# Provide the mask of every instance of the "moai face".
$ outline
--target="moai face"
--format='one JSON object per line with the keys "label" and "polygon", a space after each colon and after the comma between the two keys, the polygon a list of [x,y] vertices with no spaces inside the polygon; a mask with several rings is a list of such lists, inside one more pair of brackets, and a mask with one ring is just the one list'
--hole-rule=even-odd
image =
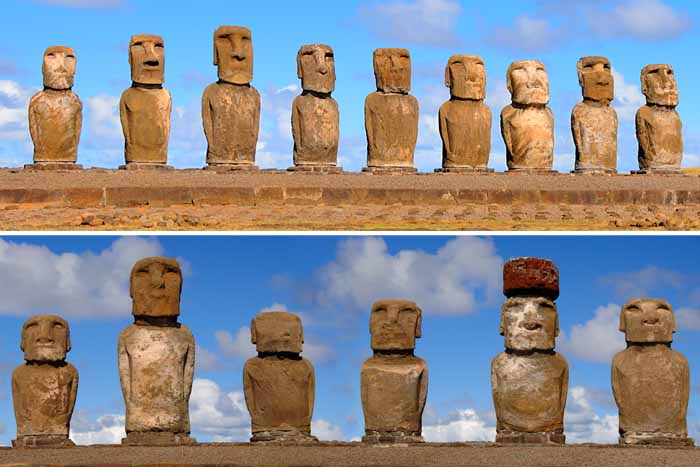
{"label": "moai face", "polygon": [[620,331],[625,333],[626,341],[632,343],[671,343],[675,329],[675,321],[671,305],[664,300],[651,298],[639,298],[631,300],[622,307],[620,319]]}
{"label": "moai face", "polygon": [[579,83],[582,89],[583,97],[595,101],[608,103],[614,99],[614,80],[609,60],[604,57],[591,56],[593,57],[583,57],[577,63],[577,68]]}
{"label": "moai face", "polygon": [[500,332],[505,338],[505,345],[508,349],[528,351],[533,350],[552,350],[555,346],[555,337],[559,334],[556,304],[545,297],[513,297],[506,300],[502,307]]}
{"label": "moai face", "polygon": [[509,67],[507,73],[507,87],[512,96],[513,103],[525,105],[546,105],[549,101],[549,84],[547,75],[543,62],[531,60],[513,62]]}
{"label": "moai face", "polygon": [[462,99],[483,100],[486,96],[486,75],[484,63],[481,57],[473,55],[456,55],[449,58],[445,71],[445,84],[450,90],[451,96],[457,98]]}
{"label": "moai face", "polygon": [[218,67],[218,76],[221,81],[242,85],[251,83],[253,76],[253,51],[251,30],[245,27],[233,26],[221,26],[214,32],[214,65]]}
{"label": "moai face", "polygon": [[25,360],[39,362],[59,362],[65,360],[67,352],[71,349],[70,337],[68,324],[62,317],[51,315],[33,316],[24,323],[22,331],[22,338],[20,347],[24,354]]}
{"label": "moai face", "polygon": [[652,64],[642,68],[641,77],[642,92],[646,98],[648,104],[668,106],[677,106],[679,102],[678,90],[673,69],[670,65],[662,64]]}
{"label": "moai face", "polygon": [[301,319],[296,314],[285,312],[262,312],[255,317],[251,324],[251,342],[256,345],[257,352],[262,353],[269,353],[286,352],[298,354],[302,352],[303,336],[303,331]]}
{"label": "moai face", "polygon": [[375,303],[372,308],[370,319],[371,346],[373,350],[411,350],[415,348],[415,338],[421,338],[421,327],[422,311],[414,302],[401,300],[383,300]]}
{"label": "moai face", "polygon": [[164,80],[164,69],[165,61],[164,42],[161,36],[154,35],[135,35],[131,37],[129,48],[129,63],[131,67],[131,78],[133,82],[141,84],[163,84]]}
{"label": "moai face", "polygon": [[76,56],[74,51],[71,47],[57,46],[46,48],[43,59],[42,70],[44,87],[57,90],[68,90],[73,87],[76,64]]}
{"label": "moai face", "polygon": [[330,93],[334,91],[336,75],[335,76],[334,54],[332,48],[326,45],[318,44],[304,45],[300,49],[297,56],[297,68],[298,76],[302,81],[302,88],[307,91],[312,91],[322,93]]}
{"label": "moai face", "polygon": [[134,266],[131,272],[130,292],[133,301],[132,312],[133,316],[158,317],[178,317],[180,310],[180,296],[182,284],[182,274],[178,263],[175,259],[158,257],[153,257],[140,260]]}
{"label": "moai face", "polygon": [[400,48],[385,48],[374,50],[374,70],[377,89],[382,92],[401,93],[409,93],[411,85],[411,64],[409,50]]}

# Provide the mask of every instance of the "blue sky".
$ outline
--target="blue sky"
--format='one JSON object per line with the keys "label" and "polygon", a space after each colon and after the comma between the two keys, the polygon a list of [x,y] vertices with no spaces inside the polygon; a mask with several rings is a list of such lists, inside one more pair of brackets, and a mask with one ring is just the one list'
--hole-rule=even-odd
{"label": "blue sky", "polygon": [[616,442],[617,417],[609,380],[611,356],[624,346],[623,335],[617,329],[620,306],[633,297],[654,296],[666,299],[674,306],[678,327],[673,347],[686,355],[691,364],[690,434],[700,436],[700,381],[699,372],[700,290],[694,253],[700,245],[697,237],[433,237],[429,236],[349,237],[187,237],[37,237],[0,238],[0,406],[0,443],[8,444],[15,431],[9,380],[12,369],[23,362],[19,346],[21,325],[29,314],[57,312],[69,320],[74,348],[67,357],[80,371],[80,384],[72,435],[79,443],[117,442],[123,435],[123,408],[117,370],[116,351],[118,332],[131,322],[128,282],[130,267],[141,257],[159,254],[179,258],[185,272],[180,320],[193,330],[197,345],[195,381],[190,407],[194,435],[201,440],[245,440],[249,435],[249,421],[241,391],[242,365],[254,352],[249,340],[249,320],[264,309],[286,309],[302,315],[306,340],[304,354],[316,367],[317,385],[313,432],[323,439],[354,439],[362,434],[363,423],[359,392],[359,371],[363,360],[370,355],[368,325],[371,302],[383,298],[413,299],[423,308],[423,335],[415,350],[429,365],[428,402],[424,416],[424,434],[428,440],[492,440],[495,432],[489,377],[490,360],[504,348],[498,332],[503,261],[516,256],[539,256],[553,259],[561,274],[561,296],[557,301],[562,329],[556,346],[570,364],[570,388],[565,427],[570,442]]}
{"label": "blue sky", "polygon": [[0,38],[0,166],[17,166],[31,161],[31,144],[26,127],[26,108],[29,97],[41,87],[41,60],[45,47],[61,43],[76,48],[78,65],[75,87],[84,104],[84,124],[78,161],[88,166],[116,167],[123,162],[123,142],[116,109],[120,93],[130,85],[127,52],[128,38],[135,33],[162,34],[166,47],[166,86],[172,93],[174,107],[169,161],[178,168],[203,166],[206,146],[199,113],[202,90],[217,77],[212,61],[212,33],[221,24],[244,25],[252,28],[255,53],[254,84],[262,94],[262,119],[257,162],[263,167],[287,168],[291,163],[290,103],[299,92],[295,58],[300,44],[323,42],[335,48],[338,81],[334,97],[339,101],[341,120],[340,163],[348,170],[358,171],[366,162],[363,111],[364,96],[373,91],[372,52],[377,47],[408,47],[413,61],[413,93],[419,98],[421,113],[416,165],[427,172],[440,165],[441,144],[437,131],[437,108],[449,96],[444,84],[444,66],[450,54],[475,53],[484,57],[488,78],[487,101],[494,115],[491,166],[503,171],[505,152],[498,128],[499,110],[510,101],[505,86],[505,71],[512,60],[535,58],[545,62],[551,82],[551,106],[555,115],[555,168],[566,172],[573,168],[573,146],[570,129],[570,111],[580,98],[575,65],[581,55],[605,55],[611,59],[616,77],[616,102],[619,118],[619,170],[626,171],[637,168],[633,116],[643,101],[639,88],[639,70],[648,63],[671,63],[676,70],[680,93],[679,111],[684,123],[686,167],[700,165],[700,119],[694,109],[700,108],[700,97],[694,87],[700,66],[694,58],[699,37],[700,5],[689,0],[576,0],[563,3],[554,0],[504,1],[411,0],[330,2],[311,0],[301,4],[290,2],[169,1],[166,9],[162,2],[131,0],[5,0],[4,23]]}

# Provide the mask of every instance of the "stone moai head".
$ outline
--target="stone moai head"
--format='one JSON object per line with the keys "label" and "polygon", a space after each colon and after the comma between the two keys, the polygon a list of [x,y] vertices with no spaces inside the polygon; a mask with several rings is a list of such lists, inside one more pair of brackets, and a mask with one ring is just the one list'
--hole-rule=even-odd
{"label": "stone moai head", "polygon": [[245,27],[237,26],[220,26],[214,33],[214,65],[218,67],[218,78],[222,81],[235,84],[243,85],[251,83],[253,78],[253,50],[251,30]]}
{"label": "stone moai head", "polygon": [[670,65],[664,64],[652,64],[644,67],[641,72],[641,80],[642,92],[646,98],[648,104],[667,106],[677,106],[679,102],[678,89],[673,69]]}
{"label": "stone moai head", "polygon": [[303,329],[301,319],[297,315],[287,312],[261,312],[252,320],[251,327],[251,342],[256,345],[256,351],[259,353],[276,353],[285,352],[298,354],[302,352],[303,338]]}
{"label": "stone moai head", "polygon": [[145,84],[159,85],[164,83],[164,73],[165,59],[164,42],[161,36],[143,34],[132,36],[129,45],[129,63],[131,67],[131,78],[134,83]]}
{"label": "stone moai head", "polygon": [[73,86],[76,67],[76,56],[73,48],[62,46],[53,46],[47,48],[44,53],[42,66],[43,80],[43,87],[58,90],[70,90]]}
{"label": "stone moai head", "polygon": [[71,350],[70,334],[68,324],[63,318],[53,315],[42,315],[29,318],[24,324],[22,330],[22,335],[20,347],[24,354],[25,361],[42,362],[60,362],[65,360],[67,352]]}
{"label": "stone moai head", "polygon": [[486,75],[484,63],[481,57],[474,55],[455,55],[449,58],[445,71],[445,84],[450,90],[451,96],[459,99],[484,100],[486,96]]}
{"label": "stone moai head", "polygon": [[629,301],[622,308],[620,318],[620,331],[625,333],[625,338],[628,343],[672,343],[673,334],[676,330],[675,321],[671,305],[666,300],[651,298],[637,298]]}
{"label": "stone moai head", "polygon": [[403,300],[382,300],[374,303],[372,307],[370,319],[371,346],[373,350],[413,350],[415,346],[415,339],[421,337],[421,328],[422,312],[415,302]]}
{"label": "stone moai head", "polygon": [[535,258],[517,258],[509,261],[504,265],[503,276],[503,282],[504,294],[507,298],[502,307],[500,327],[500,332],[505,338],[505,345],[508,349],[524,351],[539,350],[553,350],[555,346],[555,338],[559,332],[557,309],[554,301],[559,295],[559,277],[558,270],[550,260]]}
{"label": "stone moai head", "polygon": [[180,312],[180,297],[182,285],[182,273],[177,260],[171,258],[155,257],[150,257],[139,260],[132,269],[130,279],[130,293],[132,300],[132,312],[134,316],[158,318],[167,317],[173,318],[178,316]]}
{"label": "stone moai head", "polygon": [[331,94],[335,88],[335,80],[336,80],[333,49],[329,46],[320,44],[313,44],[311,45],[304,45],[299,49],[297,57],[297,70],[298,78],[302,80],[302,90]]}
{"label": "stone moai head", "polygon": [[409,93],[411,86],[411,67],[410,54],[407,49],[399,48],[381,48],[375,50],[373,55],[374,71],[377,89],[382,92],[393,93]]}
{"label": "stone moai head", "polygon": [[614,99],[614,79],[612,73],[610,61],[606,57],[592,56],[587,57],[582,57],[577,63],[577,70],[579,83],[582,89],[583,97],[589,100],[608,103]]}
{"label": "stone moai head", "polygon": [[545,67],[543,63],[535,60],[525,60],[511,63],[507,71],[507,88],[511,94],[513,103],[525,105],[546,105],[549,101],[549,82]]}

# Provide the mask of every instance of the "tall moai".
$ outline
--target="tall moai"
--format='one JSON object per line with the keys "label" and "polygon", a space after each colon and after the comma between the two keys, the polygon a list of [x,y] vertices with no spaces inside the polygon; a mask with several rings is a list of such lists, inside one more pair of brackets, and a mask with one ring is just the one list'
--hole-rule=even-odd
{"label": "tall moai", "polygon": [[33,163],[24,166],[29,169],[78,169],[82,167],[76,163],[82,124],[82,104],[78,96],[72,90],[76,68],[76,56],[73,48],[62,46],[47,47],[44,53],[42,66],[43,80],[43,89],[30,98],[28,113],[30,134],[34,146]]}
{"label": "tall moai", "polygon": [[365,125],[367,141],[367,167],[362,171],[372,173],[416,173],[414,165],[414,153],[417,141],[419,114],[419,107],[417,99],[409,94],[411,86],[411,64],[409,50],[399,48],[384,48],[373,51],[374,69],[377,91],[367,95],[365,102]]}
{"label": "tall moai", "polygon": [[439,127],[443,145],[442,168],[434,170],[438,172],[493,172],[488,167],[491,143],[492,114],[490,109],[484,102],[486,95],[486,74],[483,59],[475,55],[456,55],[449,58],[445,71],[445,84],[450,90],[450,99],[441,106],[439,112]]}
{"label": "tall moai", "polygon": [[171,168],[167,163],[172,103],[170,93],[163,88],[164,78],[165,56],[164,41],[160,36],[143,34],[132,36],[129,45],[129,62],[131,70],[132,86],[122,93],[120,104],[120,118],[125,141],[125,158],[126,164],[120,167],[124,169],[162,169]]}
{"label": "tall moai", "polygon": [[641,74],[641,82],[642,92],[646,98],[647,103],[639,109],[636,115],[636,132],[639,146],[638,157],[640,170],[636,173],[679,173],[683,154],[682,124],[676,108],[679,102],[678,90],[673,69],[670,65],[662,64],[652,64],[643,68]]}
{"label": "tall moai", "polygon": [[180,266],[174,258],[150,257],[138,261],[131,270],[130,285],[134,322],[121,332],[118,342],[118,361],[120,381],[126,408],[125,437],[121,444],[140,445],[167,445],[192,444],[196,441],[190,437],[189,402],[193,381],[195,350],[194,338],[190,330],[178,322],[182,276]]}
{"label": "tall moai", "polygon": [[252,442],[273,443],[306,443],[318,441],[311,434],[311,421],[314,407],[315,391],[315,380],[314,369],[311,362],[301,356],[303,341],[303,331],[301,319],[297,315],[286,312],[261,312],[251,322],[251,342],[256,345],[257,355],[246,361],[243,371],[243,385],[246,404],[251,417],[252,429]]}
{"label": "tall moai", "polygon": [[552,111],[547,106],[549,99],[549,83],[544,64],[534,60],[512,62],[507,71],[507,86],[513,102],[502,110],[500,119],[501,131],[506,147],[506,161],[510,172],[552,172],[554,141],[554,120]]}
{"label": "tall moai", "polygon": [[422,312],[414,302],[402,300],[382,300],[373,304],[370,317],[371,346],[374,354],[363,363],[361,370],[361,397],[365,422],[365,434],[362,439],[365,443],[409,443],[422,442],[422,415],[426,402],[428,383],[428,373],[426,361],[414,355],[415,339],[421,337],[421,326]]}
{"label": "tall moai", "polygon": [[688,437],[686,420],[690,388],[689,363],[681,353],[670,349],[676,327],[671,305],[664,300],[651,298],[636,298],[623,305],[620,317],[620,331],[624,332],[627,348],[614,356],[612,363],[612,388],[619,411],[619,444],[691,445],[695,443]]}
{"label": "tall moai", "polygon": [[208,169],[220,171],[241,170],[257,170],[255,163],[256,148],[259,133],[261,100],[259,92],[251,84],[253,77],[253,50],[251,30],[245,27],[235,26],[220,26],[214,33],[214,64],[218,69],[218,81],[209,85],[204,91],[202,99],[202,117],[204,130],[208,145],[206,160]]}
{"label": "tall moai", "polygon": [[606,174],[615,173],[617,169],[617,140],[618,120],[616,111],[610,105],[614,97],[614,79],[611,68],[610,62],[606,57],[591,56],[581,58],[577,63],[578,82],[582,90],[583,100],[574,107],[571,117],[571,127],[576,150],[575,168],[574,172],[584,174]]}
{"label": "tall moai", "polygon": [[338,103],[330,96],[335,87],[336,80],[333,49],[329,46],[320,44],[304,45],[299,49],[297,57],[297,73],[302,82],[302,93],[293,102],[291,119],[294,144],[294,166],[288,169],[294,171],[325,172],[339,172],[343,171],[337,165],[339,138],[339,116]]}
{"label": "tall moai", "polygon": [[62,317],[51,315],[41,315],[29,318],[23,325],[21,343],[20,347],[24,354],[25,363],[17,367],[12,374],[12,394],[17,430],[16,439],[11,442],[14,447],[50,447],[73,446],[73,442],[69,439],[70,423],[76,400],[78,387],[78,371],[74,366],[66,362],[66,355],[71,349],[70,336],[68,324]]}
{"label": "tall moai", "polygon": [[564,357],[555,352],[555,339],[559,331],[557,309],[554,302],[559,295],[559,272],[550,260],[534,258],[517,258],[507,262],[503,269],[504,293],[508,299],[502,305],[500,332],[505,341],[505,350],[493,359],[491,370],[492,392],[497,420],[496,443],[513,443],[565,444],[563,420],[568,388],[568,365]]}

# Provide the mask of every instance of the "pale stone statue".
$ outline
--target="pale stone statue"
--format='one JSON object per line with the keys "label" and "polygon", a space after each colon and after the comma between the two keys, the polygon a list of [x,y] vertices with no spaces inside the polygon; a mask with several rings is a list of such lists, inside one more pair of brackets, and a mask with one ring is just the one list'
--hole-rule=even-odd
{"label": "pale stone statue", "polygon": [[576,149],[575,173],[590,174],[598,174],[615,173],[617,165],[617,137],[618,121],[617,114],[610,104],[614,97],[614,80],[609,60],[604,57],[591,56],[581,58],[577,64],[578,79],[582,90],[583,100],[574,107],[571,118],[572,133]]}
{"label": "pale stone statue", "polygon": [[172,258],[152,257],[139,260],[131,270],[130,291],[132,299],[132,312],[135,322],[121,332],[118,343],[118,360],[121,385],[126,407],[126,419],[125,426],[127,437],[122,440],[122,444],[143,445],[166,445],[191,444],[196,441],[190,437],[189,400],[193,382],[195,343],[191,331],[177,321],[180,310],[180,295],[182,283],[182,275],[178,262]]}
{"label": "pale stone statue", "polygon": [[301,356],[303,340],[303,332],[301,320],[297,315],[286,312],[262,312],[255,317],[251,324],[251,342],[255,344],[258,355],[246,361],[243,371],[243,382],[246,404],[251,417],[252,427],[252,442],[263,442],[278,443],[283,442],[300,443],[315,442],[316,438],[310,435],[315,393],[315,382],[314,369],[311,362]]}
{"label": "pale stone statue", "polygon": [[504,337],[506,350],[493,359],[491,370],[492,393],[497,417],[497,430],[496,443],[522,443],[565,444],[563,420],[568,388],[568,365],[564,357],[554,351],[555,339],[559,331],[557,309],[554,302],[559,294],[558,272],[552,261],[535,258],[519,258],[508,261],[504,267],[504,293],[507,299],[502,306],[500,332]]}
{"label": "pale stone statue", "polygon": [[361,397],[365,421],[365,435],[362,441],[370,443],[405,443],[422,442],[422,415],[426,402],[428,383],[428,374],[426,361],[414,355],[415,339],[421,337],[421,324],[422,312],[414,302],[402,300],[381,300],[373,305],[370,318],[371,345],[374,355],[365,361],[361,370]]}
{"label": "pale stone statue", "polygon": [[160,36],[150,35],[135,35],[131,37],[129,48],[129,62],[131,69],[132,86],[123,93],[120,102],[120,118],[125,141],[125,155],[126,165],[120,168],[133,169],[157,169],[172,168],[167,165],[168,145],[170,133],[170,119],[172,106],[170,93],[163,88],[165,59],[164,42]]}
{"label": "pale stone statue", "polygon": [[415,172],[414,161],[414,153],[417,140],[419,115],[419,108],[417,99],[409,93],[411,85],[411,64],[409,51],[405,49],[389,48],[374,50],[374,69],[377,91],[368,95],[365,101],[365,124],[367,140],[367,166],[363,171],[373,173],[390,173]]}
{"label": "pale stone statue", "polygon": [[615,355],[612,364],[612,387],[619,410],[619,444],[694,445],[693,440],[688,437],[686,420],[690,388],[689,364],[685,357],[680,353],[671,349],[671,344],[675,330],[675,322],[671,305],[663,299],[639,298],[630,301],[622,307],[620,319],[620,331],[624,332],[627,348]]}
{"label": "pale stone statue", "polygon": [[12,441],[13,447],[47,447],[74,446],[73,442],[69,440],[69,426],[76,400],[78,385],[78,373],[75,367],[65,361],[67,353],[71,348],[68,324],[62,317],[50,315],[33,316],[25,322],[22,331],[21,349],[24,353],[25,364],[18,366],[14,371],[12,377],[12,392],[17,431],[17,439]]}
{"label": "pale stone statue", "polygon": [[509,67],[507,73],[507,87],[512,97],[512,103],[504,108],[501,113],[501,130],[506,148],[507,167],[510,171],[533,172],[551,172],[553,163],[554,133],[554,120],[552,111],[547,107],[549,100],[549,83],[544,65],[537,60],[515,61]]}

